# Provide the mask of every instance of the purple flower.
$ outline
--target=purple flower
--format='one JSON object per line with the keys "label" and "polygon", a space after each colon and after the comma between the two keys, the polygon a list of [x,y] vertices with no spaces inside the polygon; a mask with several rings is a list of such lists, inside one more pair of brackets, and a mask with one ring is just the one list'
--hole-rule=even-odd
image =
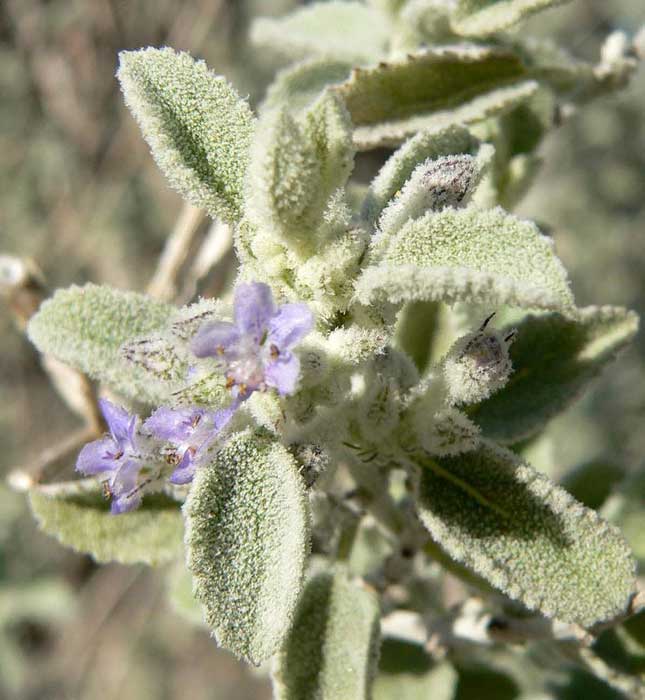
{"label": "purple flower", "polygon": [[231,419],[237,407],[235,402],[228,408],[214,412],[199,408],[184,408],[174,409],[166,407],[160,407],[145,421],[144,426],[157,438],[171,443],[174,448],[167,456],[176,466],[169,479],[170,482],[178,485],[189,483],[192,479],[196,469],[218,437],[219,433]]}
{"label": "purple flower", "polygon": [[133,510],[140,504],[142,494],[138,484],[140,471],[143,465],[137,430],[138,417],[102,398],[99,404],[109,430],[109,435],[85,445],[78,456],[76,470],[87,476],[102,476],[108,491],[112,498],[111,513],[118,514]]}
{"label": "purple flower", "polygon": [[221,359],[225,366],[227,385],[236,399],[244,400],[257,390],[263,391],[270,387],[277,389],[280,395],[289,395],[295,390],[300,370],[299,359],[291,351],[313,328],[313,315],[305,303],[291,303],[276,307],[269,286],[262,283],[245,283],[237,285],[234,301],[234,322],[210,322],[203,325],[192,340],[191,350],[198,357],[215,357]]}

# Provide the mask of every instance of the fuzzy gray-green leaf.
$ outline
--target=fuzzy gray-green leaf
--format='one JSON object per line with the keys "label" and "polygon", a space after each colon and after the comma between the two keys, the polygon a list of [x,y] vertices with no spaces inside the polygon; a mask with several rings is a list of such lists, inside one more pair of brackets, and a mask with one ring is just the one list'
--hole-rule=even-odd
{"label": "fuzzy gray-green leaf", "polygon": [[368,700],[371,696],[371,685],[376,669],[379,641],[379,606],[375,595],[348,579],[344,571],[338,570],[335,574],[321,573],[309,581],[299,602],[292,628],[276,661],[274,673],[274,690],[277,700],[339,700],[343,698],[354,700]]}
{"label": "fuzzy gray-green leaf", "polygon": [[344,82],[348,77],[353,67],[351,63],[334,58],[317,58],[301,62],[291,66],[279,72],[270,86],[260,108],[263,113],[269,110],[279,108],[287,108],[291,114],[296,114],[311,106],[324,90],[331,85]]}
{"label": "fuzzy gray-green leaf", "polygon": [[359,2],[333,0],[329,2],[319,2],[297,10],[280,19],[260,18],[254,22],[251,32],[251,40],[259,47],[272,50],[290,60],[295,60],[316,56],[330,56],[362,63],[378,60],[385,52],[388,40],[388,25],[384,14]]}
{"label": "fuzzy gray-green leaf", "polygon": [[505,110],[533,93],[536,88],[535,82],[528,80],[526,69],[516,54],[501,48],[465,46],[431,49],[367,69],[356,68],[348,81],[334,88],[344,99],[355,126],[354,141],[361,151],[381,145],[395,145],[423,129],[477,121]]}
{"label": "fuzzy gray-green leaf", "polygon": [[144,563],[152,565],[161,564],[180,557],[183,549],[183,525],[180,507],[177,502],[161,494],[146,495],[141,506],[136,511],[119,515],[111,515],[109,503],[103,496],[99,485],[93,480],[81,480],[64,490],[54,487],[34,487],[29,493],[31,509],[41,529],[46,533],[56,538],[60,543],[80,552],[89,554],[98,562],[115,561],[124,564]]}
{"label": "fuzzy gray-green leaf", "polygon": [[352,140],[352,123],[343,102],[333,92],[325,92],[305,115],[305,134],[313,145],[320,173],[320,181],[319,190],[315,199],[309,206],[312,220],[320,218],[332,194],[346,184],[353,168],[355,151]]}
{"label": "fuzzy gray-green leaf", "polygon": [[549,420],[576,400],[592,379],[598,375],[634,337],[638,329],[638,318],[636,314],[620,307],[587,307],[578,311],[575,317],[567,318],[557,314],[530,316],[514,326],[518,332],[509,351],[514,370],[506,386],[499,392],[470,410],[470,415],[488,437],[511,444],[534,434]]}
{"label": "fuzzy gray-green leaf", "polygon": [[252,161],[249,174],[247,205],[250,220],[257,225],[259,232],[269,231],[279,240],[301,239],[305,244],[310,238],[312,222],[309,216],[311,202],[316,198],[321,178],[314,145],[305,134],[301,124],[284,109],[277,112],[271,112],[265,115],[260,123],[252,151]]}
{"label": "fuzzy gray-green leaf", "polygon": [[174,311],[173,307],[153,300],[140,294],[89,284],[83,287],[74,286],[56,292],[53,297],[42,304],[37,314],[32,318],[28,327],[29,337],[41,352],[49,354],[96,379],[105,382],[127,397],[153,403],[165,397],[168,389],[163,383],[152,381],[147,370],[125,360],[120,350],[124,343],[155,334],[165,327]]}
{"label": "fuzzy gray-green leaf", "polygon": [[148,48],[144,50],[121,53],[118,73],[126,103],[137,120],[159,166],[173,187],[193,204],[225,219],[235,221],[240,218],[244,183],[248,162],[248,153],[254,126],[254,120],[250,107],[223,78],[210,72],[203,61],[195,61],[190,55],[167,48],[160,49]]}
{"label": "fuzzy gray-green leaf", "polygon": [[441,127],[433,129],[424,129],[406,142],[388,159],[372,182],[365,199],[363,214],[371,223],[375,222],[382,211],[402,188],[418,164],[428,159],[436,159],[444,156],[476,153],[479,142],[465,127],[453,125],[448,127]]}
{"label": "fuzzy gray-green leaf", "polygon": [[247,431],[233,436],[217,454],[212,464],[198,471],[185,506],[187,563],[192,574],[195,597],[203,604],[205,620],[220,644],[240,657],[257,664],[267,659],[279,648],[290,626],[300,589],[308,546],[308,524],[303,484],[295,461],[283,446],[267,436]]}
{"label": "fuzzy gray-green leaf", "polygon": [[320,226],[324,212],[333,194],[346,183],[352,168],[354,153],[351,122],[343,103],[335,94],[327,92],[322,95],[299,121],[285,109],[266,113],[261,122],[253,149],[253,160],[249,175],[248,214],[260,231],[270,230],[277,238],[299,246],[310,247],[314,242],[314,232]]}
{"label": "fuzzy gray-green leaf", "polygon": [[531,308],[555,309],[568,311],[573,308],[573,300],[564,267],[554,253],[552,241],[543,235],[533,223],[521,220],[498,208],[486,211],[448,209],[438,213],[430,212],[419,219],[409,222],[387,240],[373,239],[373,249],[379,251],[374,264],[366,268],[356,285],[356,298],[363,304],[386,300],[395,303],[417,300],[435,300],[450,303],[461,301],[497,306],[502,304]]}
{"label": "fuzzy gray-green leaf", "polygon": [[461,35],[477,37],[490,35],[506,29],[532,14],[548,8],[563,4],[570,0],[458,0],[456,9],[451,22],[452,28]]}
{"label": "fuzzy gray-green leaf", "polygon": [[388,240],[390,236],[395,235],[410,219],[417,219],[427,212],[438,212],[452,207],[456,209],[466,207],[488,169],[494,154],[494,148],[488,144],[482,144],[477,155],[463,154],[445,156],[434,159],[428,159],[419,164],[398,194],[383,211],[378,222],[378,237],[381,242]]}
{"label": "fuzzy gray-green leaf", "polygon": [[514,454],[488,441],[483,441],[475,451],[454,457],[420,460],[422,471],[418,508],[421,519],[434,538],[449,554],[512,598],[550,617],[587,626],[625,614],[635,583],[635,563],[628,546],[617,529],[586,508]]}

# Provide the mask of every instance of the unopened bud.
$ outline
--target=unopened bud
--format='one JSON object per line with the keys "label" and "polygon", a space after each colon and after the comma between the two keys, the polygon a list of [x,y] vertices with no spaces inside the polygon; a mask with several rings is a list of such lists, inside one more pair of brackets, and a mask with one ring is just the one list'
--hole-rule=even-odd
{"label": "unopened bud", "polygon": [[492,316],[489,316],[479,329],[457,340],[453,345],[443,363],[443,369],[448,392],[448,401],[453,404],[468,404],[480,402],[505,385],[512,371],[512,364],[509,354],[509,348],[514,336],[513,332],[504,333],[487,327]]}

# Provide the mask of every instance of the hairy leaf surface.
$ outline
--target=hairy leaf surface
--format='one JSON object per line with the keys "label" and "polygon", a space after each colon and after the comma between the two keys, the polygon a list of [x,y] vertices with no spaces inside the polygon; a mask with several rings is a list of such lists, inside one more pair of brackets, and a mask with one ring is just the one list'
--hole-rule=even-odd
{"label": "hairy leaf surface", "polygon": [[554,253],[552,241],[543,235],[533,223],[521,220],[498,208],[490,211],[460,210],[448,209],[438,213],[430,212],[419,219],[408,222],[398,233],[383,240],[377,236],[372,243],[377,257],[357,281],[356,296],[361,303],[368,304],[374,300],[387,300],[394,303],[416,300],[434,300],[452,303],[459,301],[486,304],[493,306],[504,304],[521,307],[566,310],[573,309],[573,300],[564,267]]}
{"label": "hairy leaf surface", "polygon": [[635,583],[634,559],[620,532],[512,453],[488,441],[483,441],[475,451],[450,458],[438,458],[423,462],[418,508],[421,519],[436,541],[451,555],[511,597],[548,616],[587,626],[625,613]]}
{"label": "hairy leaf surface", "polygon": [[291,631],[277,659],[274,674],[274,691],[278,700],[335,700],[349,697],[353,700],[366,700],[371,697],[371,684],[376,668],[379,640],[379,606],[375,596],[347,578],[343,570],[334,573],[319,574],[308,582],[300,601]]}
{"label": "hairy leaf surface", "polygon": [[385,52],[388,40],[388,25],[382,13],[359,2],[334,0],[330,2],[319,2],[297,10],[281,18],[260,18],[254,22],[251,32],[251,40],[261,48],[270,49],[291,60],[323,55],[358,62],[368,62],[378,60]]}
{"label": "hairy leaf surface", "polygon": [[173,307],[153,300],[140,294],[89,284],[82,287],[74,286],[56,292],[52,298],[44,302],[28,326],[29,337],[41,352],[49,354],[96,379],[105,382],[127,397],[153,403],[166,396],[168,388],[164,383],[151,381],[149,373],[142,367],[126,361],[120,350],[124,343],[151,335],[165,327],[174,311]]}
{"label": "hairy leaf surface", "polygon": [[537,84],[527,79],[526,70],[516,54],[503,49],[488,47],[464,46],[431,49],[368,69],[356,68],[346,82],[334,88],[344,99],[355,126],[354,140],[360,150],[399,143],[422,129],[477,121],[497,113],[524,99],[535,91]]}
{"label": "hairy leaf surface", "polygon": [[395,235],[410,219],[417,219],[427,212],[438,212],[452,207],[456,209],[467,206],[472,196],[488,169],[494,154],[494,148],[488,144],[482,144],[476,156],[465,154],[445,156],[434,159],[428,159],[419,164],[392,202],[383,211],[378,222],[379,231],[378,236],[380,241],[387,241],[390,236]]}
{"label": "hairy leaf surface", "polygon": [[295,461],[282,445],[263,435],[247,431],[233,436],[219,452],[210,466],[198,471],[185,506],[187,563],[192,574],[195,597],[203,604],[205,620],[220,644],[240,657],[257,664],[269,658],[280,646],[289,628],[300,590],[308,545],[308,526],[303,485]]}
{"label": "hairy leaf surface", "polygon": [[348,78],[353,66],[350,62],[329,58],[317,58],[301,62],[291,66],[279,72],[269,87],[265,98],[260,107],[262,112],[283,107],[293,114],[297,114],[313,104],[320,95],[328,86],[343,82]]}
{"label": "hairy leaf surface", "polygon": [[151,565],[161,564],[181,556],[182,551],[183,525],[180,507],[177,502],[161,494],[146,495],[141,506],[135,511],[119,515],[111,515],[109,502],[103,497],[99,484],[93,479],[70,482],[68,488],[62,489],[57,485],[33,488],[29,493],[31,509],[39,525],[44,532],[54,537],[61,543],[79,552],[89,554],[98,562],[115,561],[124,564],[145,563]]}
{"label": "hairy leaf surface", "polygon": [[452,28],[458,33],[465,36],[487,36],[504,30],[519,22],[523,19],[542,10],[562,4],[570,0],[458,0],[457,7],[452,19]]}
{"label": "hairy leaf surface", "polygon": [[515,326],[517,334],[509,353],[515,370],[504,388],[469,411],[470,416],[480,425],[487,436],[504,443],[512,443],[531,436],[543,427],[549,420],[576,400],[592,379],[598,375],[634,337],[638,329],[638,318],[636,314],[620,307],[605,306],[580,309],[572,319],[556,314],[528,317]]}
{"label": "hairy leaf surface", "polygon": [[240,219],[244,183],[248,162],[248,153],[254,127],[254,119],[248,103],[241,99],[225,79],[210,72],[203,61],[196,61],[186,53],[177,53],[170,48],[148,49],[121,53],[118,73],[126,103],[137,121],[158,165],[173,187],[193,204],[227,220],[234,221]]}
{"label": "hairy leaf surface", "polygon": [[463,126],[451,126],[423,130],[407,141],[388,159],[370,185],[365,201],[363,212],[365,217],[373,223],[387,205],[401,189],[419,163],[427,159],[433,159],[456,154],[475,154],[480,142]]}
{"label": "hairy leaf surface", "polygon": [[250,171],[248,204],[249,216],[257,225],[259,230],[270,229],[279,238],[299,247],[310,248],[314,242],[313,233],[320,224],[324,210],[334,192],[345,184],[352,169],[354,152],[350,119],[342,101],[332,93],[324,93],[300,120],[296,120],[286,109],[267,113],[261,123],[253,149],[253,161]]}

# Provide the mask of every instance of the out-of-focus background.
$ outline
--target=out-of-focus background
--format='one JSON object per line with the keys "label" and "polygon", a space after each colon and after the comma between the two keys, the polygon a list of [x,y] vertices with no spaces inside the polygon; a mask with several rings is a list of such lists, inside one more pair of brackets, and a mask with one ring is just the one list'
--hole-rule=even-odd
{"label": "out-of-focus background", "polygon": [[[114,76],[119,49],[169,45],[204,58],[216,72],[225,74],[242,94],[257,102],[273,68],[245,41],[249,20],[256,15],[282,14],[300,3],[291,0],[1,0],[0,11],[0,252],[34,259],[52,288],[91,281],[132,289],[144,289],[181,208],[180,198],[167,187],[120,96]],[[165,578],[153,569],[114,566],[96,567],[89,558],[66,551],[37,531],[22,498],[0,483],[0,698],[133,700],[142,698],[212,700],[269,698],[268,684],[260,672],[250,671],[216,648],[206,633],[185,623],[166,603]],[[641,69],[628,90],[592,104],[550,137],[542,148],[545,164],[536,185],[518,211],[549,226],[570,275],[579,305],[611,302],[645,312],[645,72]],[[610,457],[629,471],[641,465],[645,444],[645,342],[642,338],[575,408],[553,425],[559,473],[586,459]],[[28,465],[79,424],[52,389],[36,354],[0,300],[0,479],[14,467]],[[614,28],[634,32],[645,20],[644,0],[579,0],[533,19],[523,30],[555,38],[579,57],[596,60],[602,38]]]}

